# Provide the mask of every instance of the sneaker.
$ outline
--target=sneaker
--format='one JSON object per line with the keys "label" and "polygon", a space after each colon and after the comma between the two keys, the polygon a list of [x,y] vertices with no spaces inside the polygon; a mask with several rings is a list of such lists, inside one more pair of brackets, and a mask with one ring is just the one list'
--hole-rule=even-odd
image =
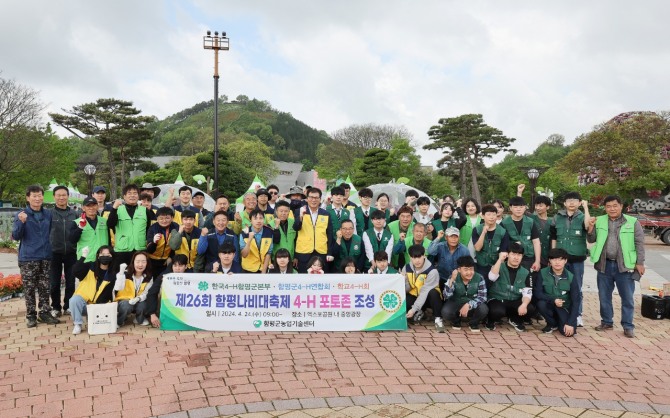
{"label": "sneaker", "polygon": [[37,326],[37,320],[36,316],[27,316],[26,319],[26,324],[27,328],[32,328]]}
{"label": "sneaker", "polygon": [[444,333],[445,331],[445,329],[442,318],[435,318],[435,326],[437,333]]}
{"label": "sneaker", "polygon": [[58,318],[62,315],[60,310],[53,310],[52,309],[51,314],[54,318]]}
{"label": "sneaker", "polygon": [[532,326],[533,324],[532,319],[528,317],[525,317],[523,320],[523,324],[526,325]]}
{"label": "sneaker", "polygon": [[496,324],[493,322],[487,322],[486,325],[485,325],[488,330],[492,331],[496,330]]}
{"label": "sneaker", "polygon": [[423,311],[419,310],[414,315],[412,320],[413,320],[414,325],[419,325],[424,315]]}
{"label": "sneaker", "polygon": [[82,330],[81,324],[75,324],[73,328],[72,334],[75,335],[81,334]]}
{"label": "sneaker", "polygon": [[624,329],[624,335],[629,338],[633,338],[635,337],[634,330],[633,328],[627,328],[629,329]]}
{"label": "sneaker", "polygon": [[69,316],[71,316],[71,311],[70,309],[66,309],[63,314]]}
{"label": "sneaker", "polygon": [[451,326],[452,330],[461,330],[461,322],[459,321],[452,321],[452,322]]}
{"label": "sneaker", "polygon": [[546,325],[542,330],[543,333],[548,334],[552,333],[558,329],[558,327],[553,327],[549,325]]}
{"label": "sneaker", "polygon": [[601,323],[601,324],[593,328],[597,331],[602,331],[611,330],[613,329],[613,325],[611,324],[607,324]]}
{"label": "sneaker", "polygon": [[150,325],[150,322],[146,319],[144,319],[142,323],[138,324],[141,326],[146,326]]}
{"label": "sneaker", "polygon": [[44,323],[52,325],[59,324],[60,320],[55,317],[51,314],[47,312],[42,312],[44,313],[40,313],[38,317],[38,321]]}
{"label": "sneaker", "polygon": [[577,327],[583,327],[584,325],[583,321],[582,316],[578,316],[577,319]]}
{"label": "sneaker", "polygon": [[479,333],[480,331],[479,324],[471,324],[470,327],[470,331],[474,333]]}
{"label": "sneaker", "polygon": [[508,320],[509,324],[512,325],[517,332],[523,332],[527,329],[525,329],[525,325],[521,322],[518,323],[510,319]]}

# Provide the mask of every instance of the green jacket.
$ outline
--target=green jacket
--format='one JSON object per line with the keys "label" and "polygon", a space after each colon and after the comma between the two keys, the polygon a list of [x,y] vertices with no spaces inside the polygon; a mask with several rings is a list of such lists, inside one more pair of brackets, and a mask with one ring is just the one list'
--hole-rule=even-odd
{"label": "green jacket", "polygon": [[[488,266],[492,266],[496,263],[500,251],[500,247],[506,231],[506,229],[497,224],[492,240],[485,238],[483,246],[481,250],[476,252],[477,264],[484,267]],[[484,226],[483,224],[476,226],[477,233],[481,236]]]}
{"label": "green jacket", "polygon": [[521,290],[526,287],[526,280],[531,273],[523,267],[519,267],[513,286],[510,282],[511,281],[509,271],[507,264],[503,262],[500,267],[499,276],[497,280],[493,282],[488,290],[488,300],[495,299],[502,301],[511,301],[518,300],[522,297]]}
{"label": "green jacket", "polygon": [[[628,215],[623,215],[625,220],[619,231],[619,241],[622,248],[622,252],[624,260],[624,266],[629,269],[634,269],[637,262],[637,254],[635,246],[635,228],[636,218]],[[606,244],[609,230],[609,226],[608,215],[597,216],[595,225],[596,233],[596,242],[594,246],[591,250],[591,259],[594,264],[600,260],[602,252]]]}
{"label": "green jacket", "polygon": [[586,236],[584,229],[584,214],[579,211],[575,212],[569,226],[567,214],[563,211],[559,211],[553,218],[553,224],[556,229],[556,248],[561,248],[567,251],[569,255],[585,257],[587,253]]}

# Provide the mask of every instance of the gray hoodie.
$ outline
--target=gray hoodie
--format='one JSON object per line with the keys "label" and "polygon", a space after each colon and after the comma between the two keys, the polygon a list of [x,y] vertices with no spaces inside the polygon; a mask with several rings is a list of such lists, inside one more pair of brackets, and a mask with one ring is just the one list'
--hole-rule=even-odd
{"label": "gray hoodie", "polygon": [[[428,272],[423,285],[420,290],[417,298],[411,309],[416,312],[422,308],[425,303],[430,290],[439,286],[439,273],[437,269],[433,267],[430,261],[426,258],[422,268],[418,270],[415,269],[411,262],[406,265],[402,272],[405,276],[405,289],[407,294],[410,291],[411,287],[407,277],[407,273],[410,272],[415,274],[415,276],[420,274],[430,269],[432,270]],[[440,315],[438,312],[434,315]]]}

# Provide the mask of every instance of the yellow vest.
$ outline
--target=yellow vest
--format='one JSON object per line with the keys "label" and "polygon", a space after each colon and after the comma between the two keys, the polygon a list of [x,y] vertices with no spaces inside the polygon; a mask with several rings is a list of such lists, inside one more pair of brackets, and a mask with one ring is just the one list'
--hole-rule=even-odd
{"label": "yellow vest", "polygon": [[[414,296],[418,296],[422,287],[429,272],[435,268],[431,264],[431,267],[424,271],[416,275],[411,270],[406,273],[408,282],[410,286],[409,293]],[[434,287],[442,297],[439,286]]]}
{"label": "yellow vest", "polygon": [[186,238],[182,236],[181,245],[179,249],[175,251],[175,254],[181,254],[185,255],[188,259],[187,268],[192,269],[194,265],[197,255],[197,248],[199,240],[199,236],[192,238],[191,242],[191,246],[189,248],[188,241]]}
{"label": "yellow vest", "polygon": [[328,245],[327,230],[329,222],[329,216],[319,213],[317,217],[315,226],[312,222],[312,218],[308,210],[302,217],[302,225],[301,230],[297,232],[296,248],[295,251],[300,254],[308,254],[315,251],[321,254],[328,254]]}
{"label": "yellow vest", "polygon": [[129,300],[134,298],[143,293],[144,290],[148,282],[142,282],[139,289],[139,290],[136,294],[135,290],[135,286],[133,278],[125,280],[125,287],[121,291],[117,292],[116,296],[114,300],[116,301],[125,300]]}
{"label": "yellow vest", "polygon": [[111,282],[103,281],[98,289],[96,289],[97,284],[97,280],[93,270],[90,270],[84,279],[80,281],[79,285],[74,294],[80,296],[88,303],[95,303],[100,295],[103,291]]}
{"label": "yellow vest", "polygon": [[244,270],[252,272],[256,272],[261,270],[265,257],[268,253],[273,240],[272,232],[264,228],[259,233],[263,235],[261,239],[261,246],[259,250],[255,237],[251,239],[247,236],[244,240],[249,249],[249,254],[245,257],[241,257],[241,265]]}
{"label": "yellow vest", "polygon": [[[181,226],[182,224],[182,212],[173,209],[174,211],[173,222],[174,222]],[[194,222],[195,227],[198,227],[199,223],[199,221],[200,213],[196,213],[195,216],[195,224]]]}

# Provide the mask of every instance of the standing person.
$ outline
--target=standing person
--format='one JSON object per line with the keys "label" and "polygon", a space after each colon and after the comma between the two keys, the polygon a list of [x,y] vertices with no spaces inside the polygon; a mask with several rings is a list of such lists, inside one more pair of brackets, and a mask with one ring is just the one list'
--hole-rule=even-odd
{"label": "standing person", "polygon": [[[44,191],[40,185],[32,185],[27,188],[26,194],[27,206],[13,217],[12,239],[20,242],[18,252],[18,263],[24,287],[26,310],[26,324],[28,328],[36,327],[38,321],[50,324],[59,324],[59,320],[51,315],[51,307],[49,303],[49,290],[52,250],[49,238],[52,218],[52,213],[43,207]],[[40,311],[38,317],[35,296],[36,290],[38,294]]]}
{"label": "standing person", "polygon": [[443,294],[445,301],[442,311],[442,317],[451,322],[452,329],[457,330],[461,330],[461,319],[469,319],[470,330],[477,333],[480,332],[479,324],[488,315],[487,296],[487,290],[484,278],[480,274],[475,271],[475,263],[470,255],[457,259],[458,269],[453,271],[451,276],[445,285]]}
{"label": "standing person", "polygon": [[[409,248],[413,245],[421,245],[427,250],[430,245],[431,241],[427,236],[426,231],[426,224],[420,223],[415,223],[412,229],[412,234],[408,236],[403,240],[394,243],[393,250],[392,249],[393,254],[404,254],[404,259],[409,260],[410,258],[408,252]],[[429,260],[433,261],[432,256],[428,256]]]}
{"label": "standing person", "polygon": [[205,195],[202,191],[198,191],[192,195],[192,204],[199,212],[201,216],[200,218],[203,219],[210,213],[212,213],[210,211],[204,208],[205,199]]}
{"label": "standing person", "polygon": [[[139,193],[141,196],[144,192],[149,195],[151,199],[151,210],[155,211],[159,208],[155,204],[154,206],[153,201],[161,192],[160,187],[154,186],[150,183],[144,183],[139,189]],[[169,201],[167,204],[170,205]]]}
{"label": "standing person", "polygon": [[362,238],[359,236],[354,234],[354,226],[352,221],[348,219],[341,222],[340,230],[336,234],[336,239],[334,247],[334,255],[335,259],[333,264],[340,267],[343,259],[351,258],[355,261],[357,270],[362,271],[365,267],[366,261],[365,250]]}
{"label": "standing person", "polygon": [[175,255],[184,255],[186,258],[186,269],[192,271],[195,265],[197,257],[197,251],[198,243],[202,233],[202,229],[195,227],[195,220],[196,214],[192,211],[186,210],[182,212],[182,223],[177,231],[172,233],[168,244],[170,248],[175,249]]}
{"label": "standing person", "polygon": [[476,270],[485,279],[487,288],[491,286],[488,276],[492,266],[497,262],[500,252],[507,252],[509,241],[509,236],[504,227],[497,224],[497,209],[492,205],[485,205],[482,209],[482,215],[484,219],[484,224],[481,224],[474,229],[472,233],[472,239],[476,253]]}
{"label": "standing person", "polygon": [[84,199],[83,204],[84,212],[80,218],[74,220],[75,227],[73,229],[70,238],[72,245],[76,246],[76,255],[77,259],[81,258],[83,248],[87,247],[89,250],[89,254],[85,261],[90,262],[94,261],[99,248],[110,243],[109,232],[107,224],[107,219],[98,215],[96,199],[89,196]]}
{"label": "standing person", "polygon": [[106,203],[106,191],[105,187],[101,186],[97,186],[93,188],[92,195],[95,199],[98,205],[97,209],[98,215],[107,218],[109,214],[112,210],[112,206],[110,203]]}
{"label": "standing person", "polygon": [[[344,189],[336,185],[331,191],[331,204],[326,207],[326,209],[329,213],[331,217],[333,225],[333,230],[336,234],[340,229],[341,223],[346,220],[350,220],[352,215],[350,211],[343,206],[344,193]],[[339,266],[339,262],[335,264]]]}
{"label": "standing person", "polygon": [[178,199],[178,204],[174,205],[174,215],[173,219],[175,223],[181,225],[182,221],[182,212],[185,210],[189,210],[193,211],[196,215],[195,221],[195,225],[200,226],[201,221],[202,217],[199,211],[196,207],[191,204],[192,193],[192,189],[188,186],[184,185],[178,189],[179,196]]}
{"label": "standing person", "polygon": [[179,241],[171,239],[172,235],[177,233],[180,228],[179,224],[173,222],[173,211],[169,206],[165,206],[158,209],[156,213],[157,218],[157,222],[150,226],[147,230],[146,236],[147,246],[146,250],[151,264],[151,270],[153,273],[153,279],[157,278],[171,262],[174,251],[179,248]]}
{"label": "standing person", "polygon": [[[393,242],[397,242],[401,240],[405,240],[407,237],[412,235],[414,222],[413,215],[414,210],[409,206],[406,205],[399,208],[397,214],[398,220],[394,221],[387,225],[388,230],[390,231],[393,237]],[[392,255],[391,264],[393,267],[401,269],[405,264],[409,263],[410,260],[404,258],[404,254]]]}
{"label": "standing person", "polygon": [[492,201],[492,205],[497,209],[497,216],[496,223],[500,224],[505,217],[506,217],[505,212],[505,206],[503,201],[499,199],[495,199]]}
{"label": "standing person", "polygon": [[290,208],[290,204],[285,201],[277,201],[275,208],[275,214],[273,236],[273,252],[276,255],[280,249],[285,249],[290,253],[291,263],[297,265],[297,260],[294,262],[295,244],[296,236],[297,234],[293,227],[294,222],[294,218],[289,218]]}
{"label": "standing person", "polygon": [[385,213],[386,225],[393,221],[397,219],[394,208],[390,206],[390,199],[387,193],[380,193],[377,197],[376,204],[375,208]]}
{"label": "standing person", "polygon": [[366,270],[375,265],[374,258],[374,254],[379,251],[385,251],[390,262],[393,252],[393,246],[394,242],[392,234],[388,229],[384,228],[385,222],[385,216],[383,212],[375,210],[371,215],[372,223],[372,227],[367,230],[362,236],[367,260],[365,267]]}
{"label": "standing person", "polygon": [[270,196],[270,198],[268,202],[268,206],[274,211],[277,202],[279,197],[279,189],[277,185],[272,184],[267,187],[267,190]]}
{"label": "standing person", "polygon": [[471,242],[472,232],[475,227],[479,226],[482,222],[482,218],[480,215],[481,208],[478,202],[472,198],[468,198],[463,201],[462,205],[462,209],[467,215],[465,224],[461,227],[460,242],[471,250],[471,255],[474,255],[474,248],[470,247],[474,244]]}
{"label": "standing person", "polygon": [[405,277],[405,282],[407,313],[406,317],[412,319],[415,325],[418,325],[424,316],[424,309],[430,307],[433,313],[436,330],[439,334],[444,332],[444,327],[441,315],[443,304],[439,288],[439,275],[437,271],[425,256],[425,250],[423,246],[419,245],[414,245],[408,249],[411,261],[403,268],[402,273]]}
{"label": "standing person", "polygon": [[[228,228],[228,213],[222,210],[214,213],[214,231],[210,233],[206,227],[201,230],[201,236],[198,242],[197,251],[199,257],[204,257],[203,266],[202,268],[218,260],[218,248],[225,243],[230,243],[235,249],[234,254],[240,253],[237,251],[239,244],[237,236],[232,230]],[[201,271],[203,270],[195,269]]]}
{"label": "standing person", "polygon": [[[429,214],[430,204],[430,199],[426,196],[420,196],[416,201],[416,205],[417,209],[413,216],[416,223],[420,223],[426,225],[430,225],[433,219],[432,215]],[[428,232],[432,234],[432,229]]]}
{"label": "standing person", "polygon": [[370,219],[371,213],[377,210],[371,206],[373,195],[372,189],[364,188],[359,191],[358,195],[361,202],[361,205],[352,211],[354,216],[352,220],[354,221],[357,235],[362,237],[365,231],[371,228]]}
{"label": "standing person", "polygon": [[241,211],[236,211],[234,221],[239,225],[241,230],[250,226],[251,224],[250,214],[257,206],[257,198],[254,192],[246,192],[243,197],[243,207]]}
{"label": "standing person", "polygon": [[241,257],[241,265],[245,273],[266,273],[271,260],[271,256],[273,251],[273,233],[272,229],[264,225],[265,220],[264,213],[261,209],[255,209],[251,212],[250,217],[252,224],[247,230],[243,230],[240,236],[239,245]]}
{"label": "standing person", "polygon": [[[458,269],[457,261],[459,258],[470,255],[469,251],[466,246],[460,243],[460,230],[452,226],[443,231],[438,231],[436,238],[430,244],[427,250],[427,254],[434,257],[436,261],[436,267],[440,276],[440,287],[450,278],[454,270]],[[446,241],[443,241],[443,235],[446,235]]]}
{"label": "standing person", "polygon": [[541,250],[540,236],[539,231],[533,219],[525,215],[527,207],[525,202],[522,197],[517,196],[510,199],[509,203],[511,215],[504,218],[500,224],[507,232],[509,236],[510,242],[516,242],[523,246],[524,252],[522,263],[523,266],[532,273],[540,270]]}
{"label": "standing person", "polygon": [[217,212],[222,211],[226,212],[228,215],[228,219],[230,220],[234,219],[234,214],[230,210],[230,203],[229,198],[225,195],[221,194],[216,197],[214,211],[209,213],[204,220],[204,224],[203,228],[207,228],[210,231],[214,229],[214,224],[213,222],[214,216]]}
{"label": "standing person", "polygon": [[621,324],[624,330],[624,336],[634,338],[634,304],[635,276],[642,276],[645,271],[644,231],[639,222],[636,218],[623,214],[623,206],[621,198],[616,195],[610,195],[603,200],[606,214],[590,219],[587,238],[590,243],[596,243],[591,249],[591,259],[597,272],[597,282],[599,295],[601,322],[595,329],[601,331],[613,329],[613,313],[612,296],[615,284],[621,299]]}
{"label": "standing person", "polygon": [[[586,237],[590,217],[588,209],[588,204],[586,200],[581,200],[580,194],[576,192],[570,192],[565,195],[564,210],[560,210],[554,217],[551,224],[551,230],[552,248],[564,249],[568,255],[566,268],[573,274],[580,290],[580,297],[577,308],[578,314],[576,323],[578,327],[583,326],[582,313],[582,302],[581,291],[583,283],[584,263],[587,254]],[[579,211],[580,202],[584,212]]]}
{"label": "standing person", "polygon": [[358,206],[356,203],[349,201],[351,189],[351,185],[347,183],[341,183],[339,186],[343,188],[345,193],[343,203],[344,207],[350,210],[355,208]]}
{"label": "standing person", "polygon": [[151,222],[156,219],[153,211],[149,210],[142,206],[138,206],[139,194],[139,188],[134,184],[129,184],[123,187],[122,192],[123,199],[118,199],[114,202],[112,210],[108,218],[107,225],[114,234],[115,239],[114,250],[118,258],[119,264],[129,264],[132,256],[135,251],[141,251],[146,249],[146,231]]}
{"label": "standing person", "polygon": [[572,272],[567,269],[568,253],[563,249],[553,248],[549,253],[549,266],[541,270],[537,285],[533,287],[533,298],[538,311],[544,318],[547,324],[541,332],[550,333],[558,329],[562,335],[570,337],[575,334],[577,325],[578,307],[580,305],[581,293],[579,286]]}
{"label": "standing person", "polygon": [[[466,216],[460,207],[455,208],[454,203],[447,202],[442,204],[440,212],[436,214],[437,218],[431,222],[433,227],[433,231],[429,238],[433,239],[437,236],[439,231],[444,231],[449,228],[454,227],[460,230],[466,222]],[[444,234],[442,239],[444,240],[445,235]]]}
{"label": "standing person", "polygon": [[295,211],[293,228],[297,232],[295,257],[298,261],[298,272],[305,273],[308,267],[307,264],[312,257],[317,256],[323,258],[321,265],[333,261],[332,250],[333,242],[332,221],[328,212],[324,209],[320,209],[320,200],[323,192],[317,188],[311,188],[308,193],[307,198],[308,204]]}
{"label": "standing person", "polygon": [[[117,293],[115,299],[118,303],[118,310],[117,323],[119,327],[124,326],[127,316],[131,313],[135,313],[135,324],[143,326],[147,326],[151,323],[145,318],[146,300],[149,291],[153,283],[152,276],[151,267],[147,253],[143,251],[134,253],[131,259],[131,263],[126,270],[121,268],[116,278],[114,289]],[[120,267],[124,267],[123,263]]]}
{"label": "standing person", "polygon": [[[77,260],[76,253],[76,246],[72,244],[71,236],[75,227],[74,222],[80,215],[79,213],[68,206],[69,192],[67,186],[56,186],[53,190],[55,208],[51,211],[52,215],[50,234],[50,240],[52,249],[50,283],[51,306],[52,308],[51,315],[59,318],[63,312],[69,315],[69,301],[75,291],[75,278],[72,270]],[[65,292],[63,301],[61,303],[61,277],[65,278]]]}
{"label": "standing person", "polygon": [[270,194],[268,190],[264,188],[261,188],[256,191],[257,203],[256,208],[262,210],[265,216],[267,225],[272,225],[274,218],[274,209],[271,207],[269,205]]}
{"label": "standing person", "polygon": [[522,265],[522,260],[524,253],[524,247],[515,242],[509,245],[509,252],[500,252],[498,260],[489,271],[489,279],[492,283],[488,291],[488,303],[489,312],[486,327],[490,330],[495,330],[495,324],[506,316],[510,325],[514,327],[516,331],[521,332],[525,331],[524,319],[533,317],[535,309],[531,304],[532,294],[532,278],[529,270]]}

